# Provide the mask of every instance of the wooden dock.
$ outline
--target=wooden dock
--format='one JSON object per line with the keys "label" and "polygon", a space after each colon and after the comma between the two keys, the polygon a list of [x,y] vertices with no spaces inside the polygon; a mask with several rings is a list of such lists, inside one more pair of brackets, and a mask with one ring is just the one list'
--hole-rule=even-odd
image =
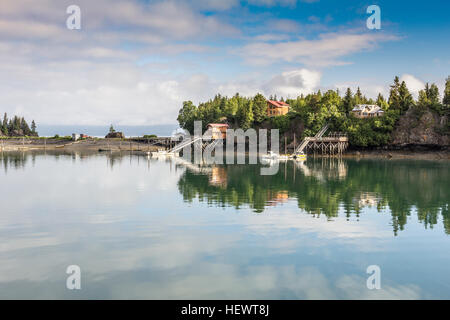
{"label": "wooden dock", "polygon": [[340,137],[333,137],[309,138],[308,142],[304,149],[308,153],[318,153],[332,155],[340,155],[347,149],[348,145],[348,138],[344,136]]}
{"label": "wooden dock", "polygon": [[324,136],[330,125],[326,124],[314,137],[306,137],[302,142],[295,150],[294,154],[309,153],[320,153],[324,155],[341,155],[345,151],[349,144],[348,142],[348,138],[345,134],[339,133],[332,133],[328,136]]}

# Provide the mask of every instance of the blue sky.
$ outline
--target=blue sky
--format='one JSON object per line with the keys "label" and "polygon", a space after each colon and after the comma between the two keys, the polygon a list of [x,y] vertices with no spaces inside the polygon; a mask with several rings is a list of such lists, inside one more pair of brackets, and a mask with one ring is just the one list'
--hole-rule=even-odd
{"label": "blue sky", "polygon": [[[239,92],[245,95],[263,94],[292,97],[313,91],[360,86],[366,95],[373,97],[380,92],[387,96],[389,85],[396,74],[406,81],[415,96],[426,82],[436,82],[441,89],[450,69],[450,20],[448,16],[450,5],[449,1],[344,1],[322,0],[173,0],[169,1],[99,0],[94,2],[86,0],[2,0],[0,5],[0,112],[22,115],[41,124],[76,125],[141,125],[174,124],[182,101],[191,100],[195,103],[206,100],[218,93],[229,95]],[[81,30],[69,30],[66,26],[66,7],[76,3],[81,9]],[[366,27],[367,7],[374,4],[381,8],[381,30],[370,30]]]}

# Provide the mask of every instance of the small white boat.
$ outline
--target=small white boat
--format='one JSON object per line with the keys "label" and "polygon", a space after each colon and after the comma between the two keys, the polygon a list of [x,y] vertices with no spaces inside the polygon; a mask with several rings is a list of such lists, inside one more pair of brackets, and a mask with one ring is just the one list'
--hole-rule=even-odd
{"label": "small white boat", "polygon": [[270,151],[269,150],[268,154],[264,155],[261,156],[261,160],[268,161],[266,160],[279,161],[285,161],[289,160],[289,155],[281,155],[277,153]]}
{"label": "small white boat", "polygon": [[261,160],[279,160],[280,155],[274,152],[270,151],[267,154],[263,155],[260,156]]}
{"label": "small white boat", "polygon": [[170,152],[163,150],[158,150],[160,151],[152,152],[151,151],[151,156],[154,157],[168,157],[177,156],[180,154],[177,152]]}

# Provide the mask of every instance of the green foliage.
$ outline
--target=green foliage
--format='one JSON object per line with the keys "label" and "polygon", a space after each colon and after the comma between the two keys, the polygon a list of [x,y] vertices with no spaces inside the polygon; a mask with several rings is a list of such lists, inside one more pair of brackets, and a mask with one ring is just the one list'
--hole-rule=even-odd
{"label": "green foliage", "polygon": [[[447,80],[444,98],[444,103],[440,103],[439,92],[436,85],[427,86],[420,92],[418,102],[415,102],[404,81],[400,82],[399,77],[395,77],[394,82],[391,86],[388,102],[380,93],[376,100],[366,98],[359,87],[354,95],[349,87],[342,98],[337,91],[329,90],[324,93],[319,91],[305,95],[301,95],[294,99],[285,100],[290,106],[290,113],[284,116],[266,117],[267,107],[266,99],[262,94],[258,94],[251,98],[243,97],[237,94],[230,98],[217,95],[210,101],[201,104],[197,107],[189,101],[184,102],[178,117],[179,125],[192,133],[194,120],[201,120],[205,130],[207,124],[213,122],[226,122],[232,127],[239,127],[245,130],[251,127],[258,127],[265,123],[272,128],[278,128],[283,133],[289,131],[293,125],[292,118],[300,119],[304,126],[303,136],[313,136],[328,122],[331,126],[331,130],[347,133],[351,146],[368,147],[380,146],[388,143],[397,121],[408,109],[413,108],[418,114],[429,109],[436,110],[441,114],[448,111],[450,99],[450,76]],[[378,104],[385,112],[382,117],[357,119],[350,112],[356,104]],[[277,100],[276,95],[270,96],[269,100]]]}
{"label": "green foliage", "polygon": [[183,107],[180,109],[179,114],[177,119],[180,125],[180,127],[186,130],[192,134],[194,130],[194,121],[199,118],[198,117],[198,111],[196,106],[190,101],[184,101],[183,103]]}
{"label": "green foliage", "polygon": [[267,103],[266,99],[263,95],[258,93],[253,99],[253,108],[254,120],[259,123],[266,119],[267,117]]}
{"label": "green foliage", "polygon": [[399,95],[400,111],[401,113],[405,113],[411,106],[414,106],[414,100],[407,87],[405,81],[403,81],[400,86],[398,90]]}
{"label": "green foliage", "polygon": [[344,98],[342,100],[341,107],[341,111],[345,113],[347,115],[349,115],[354,106],[354,102],[351,89],[349,88],[347,88]]}
{"label": "green foliage", "polygon": [[146,139],[157,138],[157,135],[153,134],[149,134],[151,135],[143,135],[143,138]]}
{"label": "green foliage", "polygon": [[381,93],[379,93],[376,100],[375,104],[379,106],[385,111],[389,109],[389,105],[387,101],[385,99]]}
{"label": "green foliage", "polygon": [[448,76],[446,80],[444,92],[443,104],[447,110],[450,108],[450,76]]}
{"label": "green foliage", "polygon": [[[292,199],[297,199],[297,207],[314,216],[323,215],[329,218],[337,217],[342,210],[349,217],[361,213],[365,205],[358,200],[367,192],[376,195],[376,207],[379,212],[388,212],[391,216],[392,226],[394,234],[403,229],[410,216],[416,213],[418,220],[423,222],[425,227],[436,225],[440,220],[444,223],[445,232],[450,235],[450,215],[448,209],[448,201],[450,194],[448,183],[450,172],[445,164],[401,161],[392,161],[348,160],[324,158],[320,159],[309,159],[304,165],[309,169],[307,177],[303,170],[295,169],[296,163],[286,162],[274,176],[262,176],[257,166],[220,166],[227,183],[221,187],[211,185],[207,175],[201,175],[185,170],[178,183],[179,190],[185,200],[191,202],[196,198],[200,201],[238,208],[249,205],[255,212],[262,212],[270,205],[276,203],[279,194],[287,195]],[[344,171],[345,179],[340,175]],[[390,210],[382,210],[388,206]],[[285,179],[288,171],[289,178]]]}
{"label": "green foliage", "polygon": [[388,143],[390,139],[390,135],[394,128],[395,124],[399,117],[399,112],[396,110],[388,110],[383,117],[370,118],[366,119],[360,119],[352,117],[345,122],[344,127],[348,135],[350,144],[354,146],[363,147],[371,147],[384,145]]}
{"label": "green foliage", "polygon": [[244,130],[246,130],[252,126],[254,118],[253,111],[253,101],[251,100],[247,100],[249,101],[245,101],[245,103],[243,107],[239,109],[239,115],[240,123],[239,121],[240,127]]}
{"label": "green foliage", "polygon": [[277,116],[271,117],[269,121],[270,121],[271,128],[274,128],[279,129],[281,134],[282,134],[288,130],[290,126],[290,120],[288,115],[279,115],[281,116]]}
{"label": "green foliage", "polygon": [[396,110],[401,110],[400,96],[399,93],[400,84],[398,76],[396,76],[394,80],[394,84],[392,85],[391,86],[389,98],[388,102],[391,109]]}
{"label": "green foliage", "polygon": [[1,122],[0,120],[0,136],[12,136],[16,137],[21,136],[37,136],[36,127],[34,120],[32,122],[31,130],[26,120],[22,117],[15,116],[9,120],[6,112]]}
{"label": "green foliage", "polygon": [[442,115],[446,110],[445,105],[441,104],[440,99],[439,90],[437,86],[433,83],[431,86],[427,83],[424,89],[419,92],[419,96],[416,109],[416,113],[423,114],[428,108],[435,111]]}

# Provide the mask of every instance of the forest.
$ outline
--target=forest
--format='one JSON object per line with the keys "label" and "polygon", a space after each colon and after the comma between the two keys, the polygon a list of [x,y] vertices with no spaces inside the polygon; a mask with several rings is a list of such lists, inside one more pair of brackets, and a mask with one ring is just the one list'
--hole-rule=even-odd
{"label": "forest", "polygon": [[[293,121],[300,121],[304,127],[302,137],[314,135],[326,123],[330,123],[332,131],[347,133],[351,145],[361,147],[381,146],[388,143],[397,122],[408,110],[412,110],[419,118],[426,110],[435,113],[441,116],[448,115],[450,108],[450,75],[446,80],[444,93],[442,99],[436,84],[427,84],[419,93],[417,101],[411,94],[405,82],[396,77],[390,88],[389,97],[385,98],[381,93],[376,99],[368,98],[358,88],[354,94],[349,87],[342,95],[338,90],[319,91],[305,95],[301,94],[295,99],[285,99],[281,96],[279,101],[284,101],[290,105],[290,110],[288,114],[269,118],[266,114],[267,106],[266,97],[259,93],[252,97],[244,97],[237,93],[232,97],[223,96],[219,94],[209,101],[200,103],[197,107],[190,101],[185,101],[179,111],[178,120],[180,127],[192,133],[195,120],[201,120],[205,130],[207,124],[218,122],[228,123],[231,128],[241,128],[245,130],[249,128],[278,128],[281,135],[291,128]],[[356,104],[376,104],[384,110],[384,117],[364,119],[359,119],[353,116],[350,112]],[[277,96],[270,96],[269,100],[278,100]],[[448,134],[449,129],[448,123],[444,134]]]}
{"label": "forest", "polygon": [[13,118],[9,118],[6,112],[0,122],[0,136],[12,137],[33,136],[37,137],[38,133],[36,130],[36,124],[34,120],[31,121],[31,127],[23,117],[15,116]]}

